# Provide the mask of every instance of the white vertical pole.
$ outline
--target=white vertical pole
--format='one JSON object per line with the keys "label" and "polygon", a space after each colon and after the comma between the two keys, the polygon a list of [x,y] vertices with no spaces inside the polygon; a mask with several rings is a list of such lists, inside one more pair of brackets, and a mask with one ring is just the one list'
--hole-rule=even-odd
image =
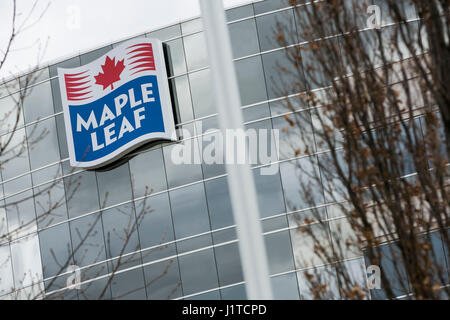
{"label": "white vertical pole", "polygon": [[[267,258],[260,219],[254,182],[252,173],[248,164],[227,164],[228,182],[234,217],[237,227],[240,254],[246,286],[247,297],[252,300],[269,300],[273,298],[268,269]],[[212,81],[220,126],[225,138],[225,129],[244,129],[240,98],[232,56],[229,33],[227,28],[222,0],[200,0],[203,21],[212,74]]]}

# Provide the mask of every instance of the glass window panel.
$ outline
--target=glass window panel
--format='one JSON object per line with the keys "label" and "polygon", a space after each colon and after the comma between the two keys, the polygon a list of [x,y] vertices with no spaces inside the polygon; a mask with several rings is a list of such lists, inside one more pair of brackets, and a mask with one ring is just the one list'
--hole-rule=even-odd
{"label": "glass window panel", "polygon": [[269,107],[267,103],[263,103],[258,105],[242,109],[243,117],[244,122],[247,122],[261,119],[262,118],[270,117],[270,112]]}
{"label": "glass window panel", "polygon": [[66,193],[67,205],[69,213],[69,217],[73,218],[86,213],[99,209],[98,193],[95,172],[85,171],[70,176],[64,179]]}
{"label": "glass window panel", "polygon": [[1,245],[0,248],[0,295],[4,295],[14,290],[13,272],[11,262],[11,253],[9,245]]}
{"label": "glass window panel", "polygon": [[[312,126],[312,120],[309,111],[305,111],[300,114],[287,115],[284,117],[277,117],[272,119],[274,129],[279,129],[280,138],[279,139],[280,144],[279,149],[280,159],[290,159],[302,155],[315,152],[315,144]],[[292,127],[286,118],[294,124]]]}
{"label": "glass window panel", "polygon": [[118,257],[125,254],[139,250],[140,246],[138,236],[136,220],[133,204],[126,204],[103,211],[102,218],[103,221],[104,235],[106,245],[107,256],[111,258],[114,257]]}
{"label": "glass window panel", "polygon": [[211,78],[211,74],[210,69],[205,69],[207,70],[203,70],[189,74],[189,82],[190,80],[192,98],[194,113],[196,118],[204,117],[208,115],[213,114],[217,112],[215,107],[213,103],[213,96]]}
{"label": "glass window panel", "polygon": [[264,1],[259,1],[254,3],[253,6],[254,6],[255,14],[259,14],[284,8],[289,6],[289,2],[284,0],[262,0]]}
{"label": "glass window panel", "polygon": [[34,197],[38,227],[42,228],[68,219],[66,203],[65,200],[64,184],[61,180],[60,182],[46,184],[36,188],[34,188]]}
{"label": "glass window panel", "polygon": [[194,19],[181,23],[181,29],[183,34],[187,34],[200,31],[203,29],[203,24],[201,18],[198,18]]}
{"label": "glass window panel", "polygon": [[167,184],[164,167],[164,162],[161,147],[156,149],[147,151],[139,154],[129,161],[133,188],[135,198],[147,195],[167,189]]}
{"label": "glass window panel", "polygon": [[145,283],[142,268],[138,268],[136,269],[121,273],[114,274],[111,284],[112,299],[117,300],[146,300]]}
{"label": "glass window panel", "polygon": [[171,26],[151,32],[145,35],[149,38],[156,38],[162,40],[160,41],[165,41],[169,39],[177,37],[181,35],[181,31],[180,24],[176,24],[176,25]]}
{"label": "glass window panel", "polygon": [[278,214],[285,212],[284,200],[279,173],[271,175],[262,175],[260,169],[254,169],[253,172],[254,176],[259,208],[260,212],[260,216],[263,218],[273,215]]}
{"label": "glass window panel", "polygon": [[108,46],[103,47],[87,53],[80,55],[80,59],[81,65],[84,65],[93,61],[105,54],[112,49],[112,45],[108,45]]}
{"label": "glass window panel", "polygon": [[186,298],[186,300],[203,300],[201,301],[208,300],[220,300],[220,291],[218,290],[214,290],[216,291],[213,291],[190,297]]}
{"label": "glass window panel", "polygon": [[[329,261],[324,261],[323,255],[321,255],[314,249],[315,245],[319,245],[331,254],[331,244],[329,236],[329,227],[327,222],[323,224],[316,224],[309,226],[307,231],[303,232],[303,230],[299,228],[294,228],[290,230],[291,237],[296,267],[299,268],[303,268],[323,264]],[[317,239],[315,241],[309,232]]]}
{"label": "glass window panel", "polygon": [[145,248],[157,245],[174,240],[173,228],[168,193],[162,193],[142,200],[136,201],[136,214],[139,221],[139,231],[141,244],[141,248]]}
{"label": "glass window panel", "polygon": [[261,51],[265,51],[280,47],[280,44],[277,43],[278,26],[280,26],[288,45],[298,42],[296,35],[296,29],[294,17],[293,10],[286,10],[267,15],[260,16],[255,19],[257,24]]}
{"label": "glass window panel", "polygon": [[195,253],[179,257],[180,268],[183,290],[184,295],[187,295],[198,292],[218,287],[218,283],[216,267],[213,250],[211,248],[206,250],[200,251]]}
{"label": "glass window panel", "polygon": [[235,227],[231,227],[226,229],[217,231],[213,233],[214,244],[219,244],[225,242],[226,242],[237,239],[236,230],[236,228]]}
{"label": "glass window panel", "polygon": [[228,188],[227,177],[222,177],[220,178],[211,180],[205,182],[205,184],[209,213],[210,211],[211,226],[213,230],[225,227],[234,224],[233,214],[232,210],[231,201]]}
{"label": "glass window panel", "polygon": [[[272,124],[270,119],[266,119],[261,121],[249,123],[244,126],[246,130],[250,129],[254,130],[253,133],[256,133],[257,148],[251,149],[250,148],[250,152],[258,153],[255,155],[250,154],[253,166],[267,164],[278,159],[276,152],[275,137],[272,131]],[[276,170],[275,173],[278,171],[277,165],[272,169]],[[264,146],[266,150],[264,150],[262,146]],[[257,171],[261,172],[261,168]],[[270,174],[274,174],[273,170]]]}
{"label": "glass window panel", "polygon": [[240,90],[241,102],[244,106],[258,102],[267,100],[267,95],[265,83],[265,79],[262,66],[261,57],[257,55],[256,57],[252,57],[241,60],[235,62],[236,72],[238,81],[238,85]]}
{"label": "glass window panel", "polygon": [[[363,257],[355,260],[347,261],[343,263],[344,270],[345,270],[349,278],[349,282],[350,288],[356,285],[360,287],[362,292],[367,292],[368,288],[367,287],[367,279],[366,270]],[[367,296],[363,298],[367,300]]]}
{"label": "glass window panel", "polygon": [[33,125],[26,128],[29,148],[31,167],[32,170],[39,168],[47,164],[55,162],[60,159],[57,136],[56,124],[54,118],[50,118]]}
{"label": "glass window panel", "polygon": [[[380,258],[380,269],[384,274],[391,289],[395,297],[407,294],[410,290],[410,285],[407,276],[400,250],[395,242],[391,244],[384,245],[381,247]],[[370,291],[372,299],[381,300],[387,299],[387,292],[383,289],[384,285],[382,282],[381,289],[375,289]],[[369,258],[365,255],[366,266],[372,265]]]}
{"label": "glass window panel", "polygon": [[313,276],[312,280],[317,283],[322,284],[320,285],[326,284],[327,291],[322,297],[326,299],[335,300],[340,298],[335,268],[330,266],[324,266],[326,267],[321,267],[314,270],[309,270],[298,272],[297,276],[299,284],[300,293],[301,299],[306,300],[314,300],[314,295],[312,291],[312,285],[307,279],[306,273]]}
{"label": "glass window panel", "polygon": [[243,275],[240,258],[239,252],[238,243],[232,243],[227,245],[221,246],[215,248],[215,254],[220,286],[223,286],[243,281]]}
{"label": "glass window panel", "polygon": [[101,206],[105,207],[132,199],[131,190],[131,184],[129,167],[128,163],[124,163],[118,167],[104,172],[97,171],[97,176],[99,192],[100,202]]}
{"label": "glass window panel", "polygon": [[[11,141],[3,152],[0,158],[2,163],[1,170],[2,168],[2,176],[3,180],[6,180],[28,171],[29,171],[30,165],[28,155],[27,142],[26,140],[25,129],[20,129],[15,131],[12,135]],[[2,137],[3,143],[7,143],[5,139],[9,139],[9,135]]]}
{"label": "glass window panel", "polygon": [[27,123],[41,119],[54,113],[53,102],[53,98],[52,94],[50,81],[48,81],[26,89],[26,95],[23,100],[23,104],[25,121]]}
{"label": "glass window panel", "polygon": [[268,219],[264,219],[262,222],[263,231],[264,233],[278,230],[283,229],[288,227],[288,223],[286,215],[281,215],[283,216],[279,216],[272,218]]}
{"label": "glass window panel", "polygon": [[[305,187],[307,186],[313,201],[313,204],[317,205],[323,203],[323,194],[322,187],[318,185],[315,177],[319,175],[317,167],[311,163],[311,159],[307,158],[304,158],[296,160],[282,163],[280,166],[280,170],[287,209],[289,211],[296,211],[302,209],[311,207],[311,202],[304,197],[306,197],[301,182]],[[315,164],[317,158],[312,159]]]}
{"label": "glass window panel", "polygon": [[68,223],[64,223],[44,230],[39,233],[39,237],[44,278],[59,275],[66,272],[68,266],[72,264],[71,256],[72,252],[71,241]]}
{"label": "glass window panel", "polygon": [[246,290],[245,289],[245,285],[243,284],[239,284],[241,285],[238,285],[221,289],[221,295],[223,300],[247,300]]}
{"label": "glass window panel", "polygon": [[[15,128],[23,126],[23,118],[22,109],[20,103],[20,94],[16,93],[11,95],[7,95],[13,90],[12,88],[4,89],[0,88],[0,135],[11,131]],[[2,94],[6,95],[4,97],[3,98]],[[17,118],[19,112],[19,118]]]}
{"label": "glass window panel", "polygon": [[[6,210],[4,204],[5,203],[4,200],[1,200],[0,203],[0,244],[7,241],[8,231],[7,221]],[[0,189],[1,191],[1,186]]]}
{"label": "glass window panel", "polygon": [[226,15],[227,21],[233,21],[244,18],[249,17],[254,15],[253,4],[248,4],[250,5],[241,6],[234,8],[233,8],[226,10]]}
{"label": "glass window panel", "polygon": [[59,164],[52,165],[38,170],[31,173],[33,184],[34,186],[51,181],[55,180],[61,177],[62,171],[61,165],[58,163]]}
{"label": "glass window panel", "polygon": [[180,254],[207,247],[212,245],[212,238],[211,234],[204,234],[202,235],[196,236],[180,241],[179,240],[176,244],[178,254]]}
{"label": "glass window panel", "polygon": [[29,73],[19,78],[20,86],[22,89],[28,86],[30,86],[37,83],[42,82],[48,79],[49,77],[49,68],[43,68],[35,71],[31,73]]}
{"label": "glass window panel", "polygon": [[38,236],[34,234],[12,243],[11,248],[12,262],[14,274],[14,280],[16,289],[21,288],[35,284],[42,280],[42,268]]}
{"label": "glass window panel", "polygon": [[193,185],[169,192],[173,218],[175,233],[177,239],[201,233],[210,230],[209,218],[207,208],[203,183]]}
{"label": "glass window panel", "polygon": [[331,222],[328,224],[330,225],[331,233],[333,240],[334,245],[337,246],[342,254],[342,258],[348,259],[358,257],[362,255],[362,251],[360,250],[356,234],[346,218],[329,221]]}
{"label": "glass window panel", "polygon": [[69,156],[66,137],[65,126],[63,115],[57,115],[56,118],[56,124],[57,130],[58,140],[60,151],[60,155],[61,159],[65,159],[69,157]]}
{"label": "glass window panel", "polygon": [[[109,282],[109,278],[102,278],[82,285],[80,290],[78,291],[78,295],[80,300],[111,300],[111,291]],[[82,274],[82,281],[84,280],[83,278],[84,272]]]}
{"label": "glass window panel", "polygon": [[[181,152],[178,143],[163,147],[164,158],[166,169],[168,184],[169,188],[171,188],[192,182],[202,180],[202,173],[200,164],[183,164],[185,163],[178,164],[172,160],[172,152],[174,157],[185,157],[193,163],[194,163],[194,152],[199,156],[199,149],[196,139],[189,139],[179,143],[184,145],[184,149]],[[189,152],[191,153],[189,158]]]}
{"label": "glass window panel", "polygon": [[6,209],[9,233],[12,237],[20,237],[24,235],[28,234],[37,230],[36,223],[36,219],[34,203],[32,196],[32,190],[25,192],[6,199]]}
{"label": "glass window panel", "polygon": [[206,42],[204,33],[200,32],[192,35],[187,36],[183,38],[184,46],[186,54],[186,58],[187,66],[189,71],[195,70],[206,67],[208,64],[208,59],[207,50],[205,50],[206,46]]}
{"label": "glass window panel", "polygon": [[181,76],[174,79],[170,80],[171,82],[172,92],[174,96],[174,100],[175,108],[177,111],[179,117],[179,121],[182,123],[193,119],[193,114],[192,103],[189,84],[188,77],[186,76]]}
{"label": "glass window panel", "polygon": [[182,295],[181,288],[181,282],[177,258],[145,266],[144,269],[146,287],[148,300],[159,300],[174,299],[179,297]]}
{"label": "glass window panel", "polygon": [[270,274],[275,274],[288,271],[294,269],[294,263],[291,244],[290,236],[288,231],[283,231],[270,234],[264,236],[269,264],[269,270]]}
{"label": "glass window panel", "polygon": [[297,284],[297,280],[296,273],[287,273],[289,274],[281,275],[276,277],[272,277],[271,280],[274,295],[274,299],[279,300],[299,300],[299,292]]}
{"label": "glass window panel", "polygon": [[18,192],[26,190],[31,188],[32,185],[30,173],[9,181],[3,184],[4,192],[5,197],[7,197]]}
{"label": "glass window panel", "polygon": [[184,54],[184,50],[182,38],[166,42],[167,48],[166,46],[169,59],[166,63],[168,64],[169,68],[169,72],[168,76],[172,76],[181,74],[186,72],[186,60]]}
{"label": "glass window panel", "polygon": [[[266,83],[269,99],[278,98],[278,97],[300,92],[305,91],[306,87],[302,67],[298,68],[298,72],[294,72],[294,65],[288,59],[285,51],[290,49],[284,49],[262,55],[264,70],[266,77]],[[295,73],[292,73],[282,70],[290,70]]]}
{"label": "glass window panel", "polygon": [[228,25],[229,29],[233,58],[237,58],[247,56],[259,52],[259,47],[258,38],[255,20],[253,19],[250,19],[231,24]]}
{"label": "glass window panel", "polygon": [[[104,242],[101,215],[97,213],[71,221],[70,226],[73,249],[74,257],[74,264],[78,266],[86,266],[106,259],[105,246]],[[104,267],[101,271],[103,272],[107,271]],[[85,275],[85,272],[81,273]]]}

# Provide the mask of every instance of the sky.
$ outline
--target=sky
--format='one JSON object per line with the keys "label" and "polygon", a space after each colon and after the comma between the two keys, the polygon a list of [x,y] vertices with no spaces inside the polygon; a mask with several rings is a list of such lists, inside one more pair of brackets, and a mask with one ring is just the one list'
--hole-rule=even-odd
{"label": "sky", "polygon": [[[38,0],[36,5],[32,11],[35,0],[17,0],[17,6],[16,25],[20,28],[21,32],[14,42],[8,58],[0,71],[0,80],[10,78],[15,74],[22,73],[34,67],[37,63],[44,66],[51,62],[115,42],[122,39],[201,15],[198,0]],[[12,27],[13,0],[0,0],[0,57],[2,58]],[[227,8],[251,2],[250,0],[222,0]]]}

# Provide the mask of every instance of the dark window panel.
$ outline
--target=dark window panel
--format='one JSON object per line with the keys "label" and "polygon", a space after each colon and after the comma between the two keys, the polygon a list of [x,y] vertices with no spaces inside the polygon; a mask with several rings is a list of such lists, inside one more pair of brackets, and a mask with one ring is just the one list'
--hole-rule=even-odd
{"label": "dark window panel", "polygon": [[55,119],[56,119],[56,124],[58,139],[59,146],[61,159],[65,159],[69,157],[66,134],[65,128],[65,124],[64,120],[63,115],[57,115]]}
{"label": "dark window panel", "polygon": [[146,300],[145,283],[142,268],[138,268],[127,272],[119,273],[114,275],[111,284],[112,299],[117,300]]}
{"label": "dark window panel", "polygon": [[259,52],[259,46],[257,33],[256,24],[254,19],[249,19],[239,22],[234,23],[228,25],[229,30],[232,49],[233,58],[238,58],[254,54]]}
{"label": "dark window panel", "polygon": [[255,15],[254,14],[253,6],[254,5],[250,4],[249,5],[241,6],[234,8],[233,8],[226,10],[226,15],[227,21],[233,21],[241,19]]}
{"label": "dark window panel", "polygon": [[64,185],[62,181],[59,182],[46,184],[36,188],[34,188],[34,197],[38,227],[41,228],[47,227],[53,224],[67,220],[68,217],[66,204],[65,199]]}
{"label": "dark window panel", "polygon": [[254,169],[253,172],[254,176],[260,214],[262,218],[268,217],[272,215],[279,214],[285,212],[284,198],[283,197],[281,183],[279,174],[277,173],[273,175],[262,175],[260,169]]}
{"label": "dark window panel", "polygon": [[[103,235],[103,230],[101,217],[100,213],[90,215],[74,220],[70,222],[70,226],[72,242],[72,246],[74,254],[74,264],[80,267],[90,265],[94,263],[102,261],[106,259],[105,245]],[[107,272],[106,266],[100,269],[92,269],[90,275],[94,278],[100,274],[103,274]],[[88,275],[88,273],[84,272],[82,274]]]}
{"label": "dark window panel", "polygon": [[268,53],[262,55],[264,70],[266,77],[266,83],[269,99],[277,98],[283,96],[302,92],[306,90],[305,80],[301,66],[296,71],[293,64],[288,59],[286,55],[286,50],[295,50],[293,49],[283,49]]}
{"label": "dark window panel", "polygon": [[239,284],[241,285],[238,285],[221,289],[221,295],[223,300],[247,300],[246,290],[244,284]]}
{"label": "dark window panel", "polygon": [[220,300],[220,294],[219,290],[214,290],[216,291],[213,291],[190,297],[186,298],[186,300]]}
{"label": "dark window panel", "polygon": [[182,296],[182,290],[177,258],[145,266],[144,269],[147,296],[149,300],[159,300],[174,299]]}
{"label": "dark window panel", "polygon": [[211,73],[209,69],[205,69],[207,70],[203,70],[189,74],[189,80],[191,88],[193,107],[195,118],[204,117],[216,113],[217,111],[213,102],[213,98],[211,77]]}
{"label": "dark window panel", "polygon": [[268,259],[269,261],[269,270],[270,274],[275,274],[292,270],[295,268],[290,239],[288,231],[283,231],[265,235],[265,241]]}
{"label": "dark window panel", "polygon": [[71,257],[72,251],[69,228],[68,224],[64,223],[44,230],[39,232],[39,236],[44,278],[55,276],[66,272],[68,266],[73,264]]}
{"label": "dark window panel", "polygon": [[198,292],[218,287],[218,283],[217,274],[213,250],[212,249],[208,249],[184,256],[179,257],[181,276],[184,295],[187,295]]}
{"label": "dark window panel", "polygon": [[80,55],[80,59],[81,65],[84,65],[93,61],[105,54],[112,49],[112,45],[108,45],[108,46],[103,47],[87,53]]}
{"label": "dark window panel", "polygon": [[110,206],[119,203],[130,200],[132,198],[130,174],[129,166],[127,162],[113,169],[106,171],[97,171],[98,189],[100,200],[100,206],[105,207]]}
{"label": "dark window panel", "polygon": [[173,228],[168,193],[162,193],[142,200],[136,201],[136,215],[139,222],[139,228],[141,247],[144,248],[155,246],[174,240]]}
{"label": "dark window panel", "polygon": [[67,205],[70,219],[76,217],[82,214],[88,213],[99,209],[99,204],[97,184],[95,172],[85,171],[64,178],[66,193]]}
{"label": "dark window panel", "polygon": [[29,148],[31,167],[32,170],[39,168],[53,162],[57,162],[60,158],[58,144],[57,131],[54,117],[40,122],[39,122],[26,128]]}
{"label": "dark window panel", "polygon": [[107,256],[110,258],[118,257],[124,254],[137,251],[140,247],[135,214],[133,203],[129,203],[103,211],[102,216]]}
{"label": "dark window panel", "polygon": [[133,188],[135,198],[147,195],[167,189],[167,184],[164,167],[164,162],[161,147],[156,149],[141,153],[136,156],[129,161]]}
{"label": "dark window panel", "polygon": [[209,219],[207,208],[203,183],[193,185],[172,191],[169,193],[171,204],[175,234],[177,239],[205,232],[210,230]]}
{"label": "dark window panel", "polygon": [[191,153],[190,161],[193,163],[194,159],[194,152],[199,156],[199,152],[198,141],[195,139],[190,139],[179,143],[184,145],[185,149],[180,151],[180,147],[178,144],[174,144],[167,146],[163,147],[163,151],[168,183],[169,188],[171,188],[193,182],[198,181],[202,179],[202,173],[200,164],[186,164],[183,163],[179,164],[172,161],[172,151],[175,157],[183,158],[185,156],[184,152]]}
{"label": "dark window panel", "polygon": [[52,94],[50,81],[48,81],[26,89],[26,95],[23,101],[23,107],[24,111],[25,123],[27,123],[41,119],[54,113],[53,102],[53,98]]}
{"label": "dark window panel", "polygon": [[299,291],[298,289],[296,273],[290,273],[274,277],[271,278],[272,287],[273,289],[274,299],[279,300],[299,300]]}
{"label": "dark window panel", "polygon": [[233,214],[232,210],[231,201],[228,188],[227,177],[222,177],[220,178],[211,180],[205,182],[206,194],[208,203],[208,207],[210,214],[211,223],[211,227],[213,230],[225,227],[234,224]]}
{"label": "dark window panel", "polygon": [[317,161],[317,158],[312,159],[314,166],[311,162],[311,158],[302,158],[297,160],[286,162],[280,164],[280,170],[285,198],[287,209],[289,211],[295,211],[311,207],[311,203],[305,199],[304,192],[301,182],[305,187],[307,186],[310,191],[313,201],[315,205],[324,204],[322,186],[317,184],[315,177],[320,174],[316,165]]}
{"label": "dark window panel", "polygon": [[260,1],[253,4],[255,12],[255,14],[259,14],[284,8],[289,6],[289,2],[285,0],[263,0],[265,1]]}
{"label": "dark window panel", "polygon": [[241,98],[241,102],[243,106],[267,100],[267,95],[265,83],[265,79],[260,55],[255,57],[252,57],[241,60],[235,62],[236,71],[240,93]]}
{"label": "dark window panel", "polygon": [[296,28],[295,24],[294,13],[292,9],[291,9],[257,17],[256,20],[258,31],[261,51],[267,51],[276,48],[280,47],[280,45],[277,41],[279,31],[277,27],[280,27],[283,34],[288,45],[293,44],[298,42],[296,35]]}
{"label": "dark window panel", "polygon": [[240,258],[239,252],[238,243],[227,244],[229,245],[220,246],[215,248],[215,254],[219,279],[220,286],[224,286],[235,283],[240,282],[244,280],[243,275]]}

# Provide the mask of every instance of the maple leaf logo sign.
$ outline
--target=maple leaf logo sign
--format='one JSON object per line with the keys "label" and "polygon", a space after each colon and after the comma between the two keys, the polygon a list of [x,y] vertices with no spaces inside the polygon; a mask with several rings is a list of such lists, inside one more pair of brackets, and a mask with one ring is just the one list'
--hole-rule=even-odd
{"label": "maple leaf logo sign", "polygon": [[95,83],[103,86],[103,90],[110,86],[112,91],[114,89],[113,84],[120,80],[120,75],[125,68],[124,63],[124,59],[115,62],[115,56],[112,60],[109,56],[107,56],[105,62],[101,67],[103,72],[99,72],[99,74],[94,77],[96,81]]}

